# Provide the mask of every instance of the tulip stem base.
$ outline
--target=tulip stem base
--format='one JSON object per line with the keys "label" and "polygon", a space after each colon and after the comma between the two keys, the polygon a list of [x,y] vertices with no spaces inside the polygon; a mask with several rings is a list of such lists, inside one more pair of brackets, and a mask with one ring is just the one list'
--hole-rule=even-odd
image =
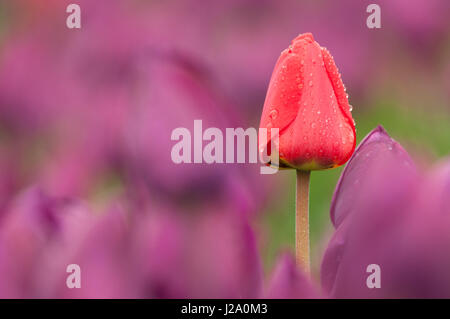
{"label": "tulip stem base", "polygon": [[310,252],[309,229],[309,195],[310,175],[310,171],[306,171],[296,170],[296,178],[296,226],[295,230],[296,236],[296,260],[297,264],[306,274],[310,275]]}

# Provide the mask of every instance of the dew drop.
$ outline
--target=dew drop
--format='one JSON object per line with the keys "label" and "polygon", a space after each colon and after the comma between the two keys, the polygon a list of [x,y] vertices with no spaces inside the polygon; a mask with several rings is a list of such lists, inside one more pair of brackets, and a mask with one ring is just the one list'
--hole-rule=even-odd
{"label": "dew drop", "polygon": [[353,110],[353,106],[351,105],[349,105],[349,109],[351,113]]}
{"label": "dew drop", "polygon": [[311,129],[312,127],[313,129],[316,127],[316,123],[312,123],[311,125]]}
{"label": "dew drop", "polygon": [[275,120],[276,119],[278,115],[278,111],[275,109],[271,111],[270,111],[269,115],[272,120]]}
{"label": "dew drop", "polygon": [[317,114],[321,114],[321,113],[320,109],[318,112],[317,110]]}
{"label": "dew drop", "polygon": [[309,86],[312,87],[313,86],[313,82],[311,81],[309,81]]}

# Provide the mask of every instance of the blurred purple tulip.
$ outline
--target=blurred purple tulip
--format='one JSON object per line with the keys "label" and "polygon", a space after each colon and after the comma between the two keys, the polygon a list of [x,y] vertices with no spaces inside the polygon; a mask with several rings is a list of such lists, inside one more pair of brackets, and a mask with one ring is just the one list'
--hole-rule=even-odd
{"label": "blurred purple tulip", "polygon": [[378,2],[382,10],[384,25],[391,26],[399,33],[398,38],[406,43],[413,48],[415,52],[423,53],[425,57],[430,58],[430,53],[434,53],[437,50],[448,33],[449,23],[447,14],[450,10],[450,3],[445,0],[431,0],[427,1],[409,0],[388,1],[382,0]]}
{"label": "blurred purple tulip", "polygon": [[301,271],[296,264],[294,258],[288,254],[284,254],[279,260],[273,272],[267,294],[267,298],[274,299],[306,299],[321,298],[319,291],[305,274],[301,272]]}
{"label": "blurred purple tulip", "polygon": [[[171,158],[171,150],[176,141],[171,141],[172,130],[181,127],[189,129],[191,133],[191,139],[194,139],[193,120],[202,119],[203,130],[212,127],[219,128],[223,133],[227,128],[241,127],[234,108],[223,99],[218,89],[214,87],[212,78],[197,64],[180,56],[166,55],[160,56],[154,52],[142,61],[142,67],[145,72],[135,111],[129,116],[129,121],[125,126],[125,139],[123,155],[123,163],[132,180],[145,184],[150,192],[160,197],[170,196],[173,202],[190,203],[207,199],[211,201],[222,202],[224,206],[233,203],[239,204],[234,208],[246,212],[254,211],[260,204],[255,195],[264,190],[258,164],[175,164]],[[252,193],[248,192],[249,187],[253,189]]]}
{"label": "blurred purple tulip", "polygon": [[[58,255],[46,255],[51,244],[56,241],[63,241],[64,236],[69,236],[65,240],[76,241],[74,229],[82,229],[88,225],[72,223],[66,226],[64,220],[69,217],[69,208],[79,206],[78,210],[89,216],[84,207],[66,200],[50,198],[37,188],[30,188],[24,192],[10,204],[0,223],[0,276],[2,283],[0,290],[1,298],[29,298],[42,297],[42,290],[48,282],[43,282],[41,287],[36,283],[41,279],[38,274],[38,270],[42,262],[47,258],[58,259]],[[48,278],[48,274],[43,277]]]}
{"label": "blurred purple tulip", "polygon": [[[170,1],[162,3],[149,3],[145,9],[151,11],[150,28],[159,31],[154,33],[155,41],[164,47],[173,47],[192,56],[201,56],[206,65],[215,72],[226,91],[243,110],[244,114],[252,120],[257,121],[254,117],[263,101],[267,86],[272,70],[272,66],[287,43],[301,33],[312,32],[317,40],[332,51],[348,86],[355,95],[362,95],[366,83],[374,77],[377,55],[375,54],[378,42],[371,34],[361,17],[365,13],[366,3],[347,0],[338,2],[332,1],[308,2],[292,0],[283,1],[269,0],[255,2],[251,0],[236,0],[224,2],[219,0],[213,0],[206,3],[194,1]],[[174,21],[169,27],[168,21]]]}
{"label": "blurred purple tulip", "polygon": [[[450,297],[450,277],[447,270],[450,264],[449,243],[450,215],[445,211],[448,200],[444,195],[445,186],[449,179],[448,168],[438,170],[433,179],[416,171],[408,155],[399,144],[392,140],[383,129],[379,127],[370,133],[360,145],[345,169],[337,186],[331,209],[331,215],[336,231],[328,246],[322,261],[321,272],[322,287],[331,297],[340,298],[417,298]],[[365,284],[368,277],[367,267],[372,264],[379,265],[381,270],[381,288],[370,288]]]}
{"label": "blurred purple tulip", "polygon": [[[141,212],[125,215],[122,209],[112,209],[98,217],[80,203],[49,197],[37,189],[30,189],[14,201],[0,224],[0,278],[2,282],[0,296],[4,298],[256,298],[262,295],[262,269],[253,232],[241,214],[229,212],[200,212],[194,216],[161,211]],[[72,263],[81,266],[81,289],[69,289],[66,285],[66,267]]]}
{"label": "blurred purple tulip", "polygon": [[[231,205],[245,213],[254,213],[263,203],[255,199],[265,192],[258,164],[214,165],[203,164],[177,165],[171,161],[171,131],[178,127],[192,128],[194,119],[202,119],[204,128],[246,127],[240,106],[229,102],[212,72],[206,69],[202,58],[187,58],[185,54],[175,52],[175,46],[165,48],[154,39],[156,30],[149,27],[144,16],[139,15],[134,5],[129,5],[122,1],[102,5],[103,1],[81,1],[83,12],[83,32],[73,32],[64,28],[55,28],[54,24],[62,22],[59,18],[36,21],[33,30],[23,34],[12,32],[5,44],[1,61],[3,74],[10,75],[0,77],[0,121],[7,124],[11,139],[22,142],[11,145],[20,156],[33,158],[32,169],[26,172],[23,183],[39,183],[53,196],[92,196],[103,181],[111,176],[131,189],[129,193],[144,193],[142,189],[149,190],[146,195],[158,200],[194,204],[207,199],[220,205]],[[54,15],[65,5],[56,3],[58,10],[49,5],[47,14]],[[36,151],[29,155],[31,149]]]}
{"label": "blurred purple tulip", "polygon": [[151,213],[141,221],[136,230],[135,255],[137,259],[138,273],[142,273],[140,288],[144,295],[151,298],[258,298],[261,294],[262,271],[254,235],[247,222],[240,216],[227,212],[209,212],[187,217],[183,214],[163,213]]}

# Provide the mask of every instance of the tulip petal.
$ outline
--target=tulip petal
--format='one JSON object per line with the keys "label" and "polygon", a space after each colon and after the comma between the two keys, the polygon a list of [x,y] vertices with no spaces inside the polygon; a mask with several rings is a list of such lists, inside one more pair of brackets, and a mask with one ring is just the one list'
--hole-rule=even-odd
{"label": "tulip petal", "polygon": [[268,291],[268,298],[275,299],[307,299],[320,298],[318,291],[309,280],[307,276],[299,270],[295,263],[294,258],[289,254],[284,254],[279,260],[274,270]]}
{"label": "tulip petal", "polygon": [[410,157],[403,147],[389,136],[382,126],[378,126],[363,139],[343,171],[337,185],[331,202],[330,215],[332,223],[336,228],[339,226],[354,207],[355,197],[361,190],[362,185],[370,174],[373,169],[383,161],[392,161],[393,165],[405,165],[413,168],[414,164]]}

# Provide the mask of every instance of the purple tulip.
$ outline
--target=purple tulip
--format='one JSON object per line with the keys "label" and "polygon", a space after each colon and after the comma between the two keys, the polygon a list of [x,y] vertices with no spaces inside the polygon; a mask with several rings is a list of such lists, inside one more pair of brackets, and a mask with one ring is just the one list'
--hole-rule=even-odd
{"label": "purple tulip", "polygon": [[[70,217],[69,210],[75,209],[84,215],[87,211],[77,204],[63,199],[50,198],[37,188],[30,188],[23,193],[10,203],[0,223],[0,276],[2,283],[0,290],[0,295],[4,298],[26,298],[41,297],[49,282],[43,282],[41,286],[37,284],[41,277],[37,274],[41,264],[48,258],[52,259],[58,259],[58,255],[47,255],[48,249],[54,241],[62,241],[66,235],[66,240],[75,241],[74,230],[83,228],[87,225],[73,223],[67,224],[66,219]],[[47,278],[53,274],[47,274],[42,278]]]}
{"label": "purple tulip", "polygon": [[382,13],[384,25],[389,26],[398,33],[398,37],[415,51],[421,53],[428,58],[438,49],[441,42],[445,40],[449,26],[447,13],[450,9],[449,1],[443,0],[415,1],[404,0],[390,1],[382,0],[378,3],[382,9]]}
{"label": "purple tulip", "polygon": [[261,293],[261,280],[262,272],[254,235],[248,224],[242,217],[229,212],[209,212],[188,216],[184,214],[164,213],[151,213],[142,219],[135,232],[135,242],[133,253],[136,259],[136,272],[141,274],[139,289],[142,295],[151,298],[258,298]]}
{"label": "purple tulip", "polygon": [[[444,194],[448,186],[449,176],[448,166],[436,171],[432,177],[416,171],[408,155],[399,144],[392,140],[383,129],[379,127],[370,133],[361,144],[343,172],[336,189],[331,208],[331,215],[336,231],[328,246],[322,261],[321,272],[322,288],[333,298],[411,298],[450,297],[450,277],[447,271],[450,261],[448,251],[450,242],[449,238],[450,220],[448,212],[448,199]],[[371,270],[367,267],[374,264],[380,267],[381,288],[371,288],[366,284]]]}
{"label": "purple tulip", "polygon": [[406,152],[399,144],[389,137],[383,128],[379,126],[363,139],[355,151],[341,175],[331,202],[330,216],[334,226],[338,227],[353,208],[356,194],[361,194],[361,187],[370,187],[373,185],[368,185],[367,177],[371,176],[371,169],[382,165],[387,166],[388,162],[395,161],[395,165],[399,165],[408,169],[414,164]]}
{"label": "purple tulip", "polygon": [[[0,78],[0,119],[7,124],[14,142],[12,147],[21,157],[39,156],[39,160],[33,161],[32,174],[26,174],[23,183],[38,183],[53,196],[92,196],[103,182],[112,177],[122,185],[137,189],[129,193],[147,193],[145,197],[181,204],[188,202],[192,204],[208,199],[222,206],[229,205],[245,213],[255,212],[262,204],[255,199],[265,192],[258,164],[245,165],[195,164],[177,165],[171,161],[171,148],[175,143],[170,140],[172,131],[178,127],[192,128],[195,119],[202,119],[204,130],[210,127],[224,128],[246,127],[242,117],[242,108],[228,101],[216,76],[204,67],[204,61],[175,51],[175,46],[165,48],[155,38],[154,34],[162,31],[148,26],[146,17],[138,14],[134,6],[130,7],[121,1],[105,4],[101,1],[80,1],[83,12],[83,33],[54,27],[61,20],[52,15],[59,15],[61,4],[49,4],[46,13],[50,15],[49,19],[33,21],[33,28],[24,33],[11,32],[5,43],[1,58],[3,74],[10,74]],[[39,152],[28,153],[36,148]]]}
{"label": "purple tulip", "polygon": [[294,258],[288,254],[284,254],[278,261],[273,272],[270,284],[268,289],[267,298],[276,299],[304,299],[321,298],[319,291],[305,274],[301,272],[301,271],[296,264]]}
{"label": "purple tulip", "polygon": [[[131,229],[126,216],[121,210],[113,209],[96,220],[88,229],[89,229],[79,242],[69,243],[68,247],[59,247],[70,250],[68,255],[65,251],[59,251],[59,254],[63,256],[62,260],[64,263],[59,265],[57,274],[64,274],[64,277],[58,277],[58,284],[54,292],[58,298],[135,298],[139,297],[136,288],[137,284],[136,279],[132,270],[133,260],[130,250],[131,244],[130,240],[131,234]],[[69,264],[77,264],[81,268],[81,289],[69,289],[66,285],[66,278],[68,275],[66,272],[62,273]],[[59,255],[56,250],[54,255]]]}

